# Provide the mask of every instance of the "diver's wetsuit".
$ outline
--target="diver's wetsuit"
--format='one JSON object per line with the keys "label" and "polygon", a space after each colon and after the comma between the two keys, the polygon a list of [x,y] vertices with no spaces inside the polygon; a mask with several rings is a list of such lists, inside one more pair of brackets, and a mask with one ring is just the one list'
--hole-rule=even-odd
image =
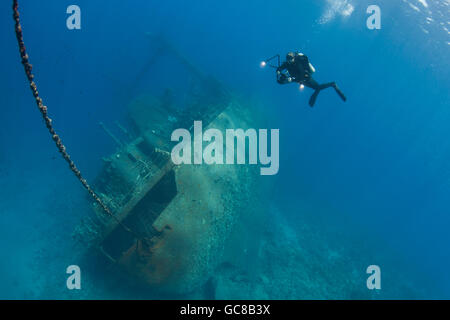
{"label": "diver's wetsuit", "polygon": [[308,57],[305,55],[297,53],[293,58],[293,62],[289,61],[284,62],[281,66],[277,68],[277,82],[280,84],[286,84],[296,82],[304,85],[315,90],[311,97],[309,101],[309,106],[313,107],[320,91],[327,88],[332,87],[334,88],[343,101],[346,101],[346,97],[340,90],[337,86],[335,82],[333,82],[322,84],[317,83],[312,77],[312,75],[315,71],[309,61]]}

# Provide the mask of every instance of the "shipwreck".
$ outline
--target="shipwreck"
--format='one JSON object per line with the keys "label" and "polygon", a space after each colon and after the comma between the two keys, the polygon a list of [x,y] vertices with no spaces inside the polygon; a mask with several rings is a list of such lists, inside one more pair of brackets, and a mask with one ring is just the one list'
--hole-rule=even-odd
{"label": "shipwreck", "polygon": [[96,193],[114,214],[114,219],[104,214],[99,206],[94,203],[92,213],[86,216],[74,232],[74,236],[87,252],[94,250],[141,283],[161,291],[179,293],[189,292],[205,283],[220,262],[227,238],[242,213],[250,208],[255,187],[254,179],[259,175],[259,169],[249,165],[219,166],[174,165],[170,156],[172,131],[177,128],[192,128],[194,121],[201,120],[205,128],[212,126],[219,129],[255,127],[255,116],[240,103],[238,98],[227,88],[213,77],[205,75],[163,38],[149,35],[154,46],[152,55],[136,81],[141,81],[142,77],[169,55],[171,62],[175,61],[185,70],[187,91],[182,100],[175,100],[169,87],[158,96],[149,92],[142,92],[131,97],[128,107],[128,126],[116,123],[117,134],[103,122],[101,126],[117,145],[116,152],[103,158],[103,164],[93,186]]}

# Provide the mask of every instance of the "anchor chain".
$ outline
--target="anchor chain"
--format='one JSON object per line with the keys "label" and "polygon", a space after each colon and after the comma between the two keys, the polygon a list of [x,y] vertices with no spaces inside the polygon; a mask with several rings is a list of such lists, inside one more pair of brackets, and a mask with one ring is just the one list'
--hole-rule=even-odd
{"label": "anchor chain", "polygon": [[48,109],[43,102],[39,95],[32,71],[32,66],[29,59],[24,42],[22,28],[20,21],[20,17],[18,5],[18,0],[13,0],[13,16],[15,23],[15,31],[21,58],[21,62],[24,67],[27,78],[29,82],[30,88],[37,104],[39,110],[45,122],[47,128],[60,153],[67,163],[68,163],[71,170],[98,205],[102,208],[103,212],[110,216],[128,232],[132,233],[138,240],[139,238],[135,232],[134,232],[120,221],[94,191],[88,183],[86,179],[84,179],[79,169],[78,169],[68,153],[61,139],[52,126],[52,120],[48,115]]}

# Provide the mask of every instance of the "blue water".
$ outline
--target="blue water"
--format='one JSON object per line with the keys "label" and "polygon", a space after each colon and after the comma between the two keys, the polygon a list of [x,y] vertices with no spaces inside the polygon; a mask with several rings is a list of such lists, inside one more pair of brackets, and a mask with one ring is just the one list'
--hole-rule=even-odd
{"label": "blue water", "polygon": [[[197,1],[66,1],[54,0],[42,2],[22,0],[20,4],[25,40],[34,68],[40,92],[70,152],[88,180],[94,178],[100,169],[101,157],[114,151],[114,145],[102,131],[97,122],[113,122],[127,114],[124,106],[130,100],[130,79],[136,76],[148,57],[146,32],[161,33],[198,67],[214,76],[244,97],[262,102],[261,113],[275,115],[270,122],[271,127],[280,129],[280,171],[278,175],[264,178],[277,187],[265,198],[280,211],[299,234],[308,222],[325,243],[339,241],[333,233],[346,235],[345,247],[368,249],[378,260],[360,260],[363,279],[366,265],[379,264],[385,277],[382,290],[408,282],[420,298],[450,298],[450,235],[450,162],[449,43],[450,3],[446,0],[367,1],[363,0]],[[73,227],[89,208],[87,196],[58,154],[40,118],[20,64],[9,1],[2,1],[0,8],[1,59],[0,100],[1,105],[0,154],[0,298],[56,298],[52,288],[55,283],[65,284],[65,266],[71,263],[68,244]],[[278,86],[272,70],[259,68],[260,61],[277,53],[283,55],[292,49],[306,53],[317,70],[315,77],[319,82],[336,81],[349,98],[344,105],[331,89],[321,93],[313,110],[307,105],[311,90],[299,91],[296,86]],[[78,4],[82,11],[82,30],[71,31],[66,28],[66,7]],[[371,4],[380,5],[383,23],[380,30],[368,30],[366,8]],[[166,69],[156,76],[176,86],[177,70]],[[98,290],[87,298],[121,298]],[[409,298],[401,294],[387,298]],[[129,291],[129,298],[140,297]]]}

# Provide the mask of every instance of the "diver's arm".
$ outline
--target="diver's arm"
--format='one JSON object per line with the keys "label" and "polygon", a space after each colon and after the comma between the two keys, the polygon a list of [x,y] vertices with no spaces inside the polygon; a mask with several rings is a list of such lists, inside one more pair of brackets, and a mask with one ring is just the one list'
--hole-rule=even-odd
{"label": "diver's arm", "polygon": [[288,84],[295,80],[294,78],[284,73],[278,73],[277,71],[277,82],[280,84]]}
{"label": "diver's arm", "polygon": [[282,64],[276,69],[277,75],[283,73],[287,70],[287,63],[285,62]]}
{"label": "diver's arm", "polygon": [[287,84],[291,82],[292,80],[292,79],[287,73],[287,64],[285,63],[284,62],[281,66],[276,69],[277,78],[277,82],[280,84]]}

